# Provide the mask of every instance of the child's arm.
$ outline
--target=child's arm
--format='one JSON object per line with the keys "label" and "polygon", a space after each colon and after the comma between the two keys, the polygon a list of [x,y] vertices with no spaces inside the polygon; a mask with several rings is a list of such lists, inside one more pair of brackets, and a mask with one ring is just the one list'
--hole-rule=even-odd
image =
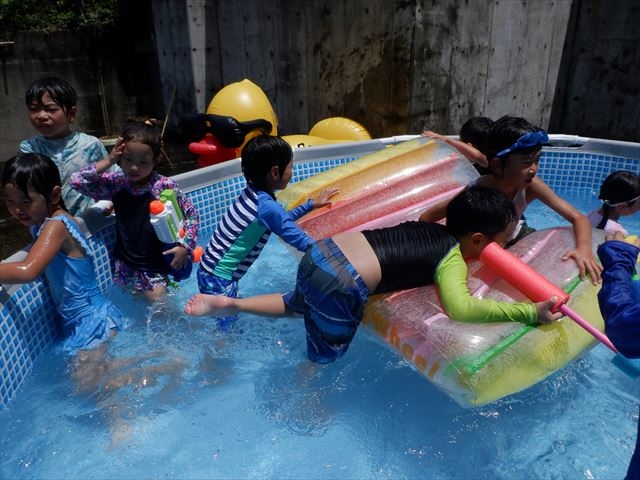
{"label": "child's arm", "polygon": [[309,199],[308,201],[288,211],[288,215],[295,221],[315,208],[319,208],[331,204],[330,198],[340,191],[338,188],[330,188],[328,189],[324,189],[319,193],[317,197]]}
{"label": "child's arm", "polygon": [[451,199],[447,199],[437,203],[432,207],[422,213],[419,218],[419,221],[435,223],[445,218],[446,216],[446,210],[449,203]]}
{"label": "child's arm", "polygon": [[562,317],[561,313],[551,314],[550,309],[554,304],[556,299],[535,303],[516,303],[500,302],[488,299],[479,299],[472,296],[468,290],[467,279],[468,269],[457,245],[445,257],[440,263],[436,271],[435,282],[443,309],[450,318],[458,321],[474,323],[500,322],[515,321],[527,324],[538,323],[549,323]]}
{"label": "child's arm", "polygon": [[95,162],[95,171],[98,175],[103,173],[108,170],[114,165],[116,164],[124,148],[125,143],[122,137],[119,137],[117,140],[115,145],[109,154],[104,158]]}
{"label": "child's arm", "polygon": [[44,227],[41,233],[32,246],[27,255],[22,261],[0,263],[0,283],[28,283],[33,281],[43,272],[45,268],[62,248],[65,241],[70,240],[69,234],[63,222],[57,221],[50,221]]}
{"label": "child's arm", "polygon": [[184,308],[184,312],[189,315],[198,316],[205,316],[212,315],[219,316],[236,314],[242,312],[274,317],[288,316],[294,314],[286,307],[281,294],[275,293],[242,298],[232,298],[220,295],[196,294],[190,298]]}
{"label": "child's arm", "polygon": [[[259,222],[264,226],[280,237],[286,242],[302,252],[306,251],[309,246],[313,243],[313,239],[308,235],[295,223],[295,219],[277,202],[270,197],[266,193],[260,192],[261,196],[258,209],[258,214]],[[303,206],[302,205],[295,208],[297,209]]]}
{"label": "child's arm", "polygon": [[602,287],[598,294],[599,305],[605,322],[605,332],[622,354],[630,358],[640,358],[640,305],[640,300],[633,297],[632,278],[639,252],[640,241],[636,240],[636,244],[632,245],[621,241],[608,241],[598,247],[598,254],[604,266],[602,277]]}
{"label": "child's arm", "polygon": [[107,157],[85,167],[72,174],[69,182],[72,188],[83,194],[91,197],[97,200],[110,200],[115,190],[120,188],[116,183],[115,179],[120,178],[124,179],[121,172],[108,171],[117,161],[124,147],[124,142],[119,138],[116,144]]}
{"label": "child's arm", "polygon": [[578,267],[580,273],[580,277],[583,281],[587,272],[590,276],[592,281],[595,285],[600,282],[602,269],[595,259],[592,249],[592,227],[587,217],[581,213],[569,203],[560,197],[540,178],[534,177],[531,185],[527,190],[527,199],[529,203],[534,199],[540,200],[556,212],[573,225],[574,234],[576,242],[576,248],[568,252],[563,256],[563,261],[573,257]]}
{"label": "child's arm", "polygon": [[330,199],[339,192],[339,188],[330,188],[324,189],[318,194],[318,196],[312,199],[312,204],[314,209],[329,205],[332,203]]}
{"label": "child's arm", "polygon": [[421,136],[429,138],[435,138],[448,144],[457,150],[470,161],[486,168],[488,168],[488,163],[485,155],[472,145],[431,131],[426,131],[421,134]]}

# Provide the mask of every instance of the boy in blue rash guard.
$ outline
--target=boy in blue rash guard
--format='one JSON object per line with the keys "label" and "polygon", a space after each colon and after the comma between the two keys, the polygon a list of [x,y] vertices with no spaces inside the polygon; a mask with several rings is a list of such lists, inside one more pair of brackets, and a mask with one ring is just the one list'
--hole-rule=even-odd
{"label": "boy in blue rash guard", "polygon": [[37,153],[45,155],[52,159],[59,170],[62,182],[62,197],[71,215],[78,215],[96,202],[70,187],[70,177],[76,171],[107,157],[107,150],[99,139],[91,135],[71,130],[78,111],[76,90],[64,80],[52,77],[47,77],[35,81],[26,91],[25,100],[31,124],[40,134],[22,141],[19,146],[20,153]]}
{"label": "boy in blue rash guard", "polygon": [[535,304],[499,302],[471,297],[467,285],[467,269],[464,259],[478,257],[486,245],[494,240],[504,246],[516,222],[516,214],[512,203],[502,192],[485,187],[470,186],[455,197],[447,208],[447,226],[424,222],[407,222],[391,227],[367,231],[342,233],[317,242],[306,252],[299,265],[295,291],[284,294],[270,294],[238,299],[221,296],[196,295],[189,300],[184,310],[188,315],[231,314],[245,312],[273,316],[282,316],[298,313],[304,314],[308,359],[318,363],[330,363],[341,357],[347,350],[359,325],[369,295],[432,284],[436,284],[443,308],[450,317],[460,321],[475,322],[515,321],[527,323],[554,321],[563,315],[549,313],[555,298]]}
{"label": "boy in blue rash guard", "polygon": [[[602,275],[602,287],[598,294],[599,306],[605,322],[605,332],[620,353],[629,358],[640,358],[640,299],[634,290],[632,278],[635,272],[636,264],[640,250],[640,241],[636,238],[633,244],[622,241],[624,235],[620,232],[616,232],[615,236],[610,240],[600,245],[597,252],[604,268]],[[639,423],[635,449],[627,473],[626,480],[640,479],[640,423]]]}
{"label": "boy in blue rash guard", "polygon": [[278,136],[260,135],[250,140],[244,147],[241,154],[241,167],[248,186],[229,208],[217,226],[201,258],[197,276],[200,293],[220,294],[232,297],[237,297],[238,282],[258,257],[273,232],[301,252],[306,251],[313,241],[294,221],[313,209],[330,204],[329,198],[337,193],[337,189],[328,189],[321,192],[317,199],[312,199],[288,212],[275,200],[275,191],[285,189],[292,176],[293,154],[291,146]]}

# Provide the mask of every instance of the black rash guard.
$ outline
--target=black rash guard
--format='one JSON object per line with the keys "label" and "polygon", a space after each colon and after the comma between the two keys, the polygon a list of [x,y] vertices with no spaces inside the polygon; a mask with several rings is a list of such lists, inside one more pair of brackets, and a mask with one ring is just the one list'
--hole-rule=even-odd
{"label": "black rash guard", "polygon": [[392,227],[361,231],[372,248],[381,266],[382,278],[374,294],[392,291],[413,288],[434,283],[434,279],[437,266],[450,250],[457,244],[457,240],[448,232],[445,226],[439,224],[416,221],[402,223]]}
{"label": "black rash guard", "polygon": [[135,195],[123,189],[117,192],[112,198],[116,215],[116,230],[117,242],[115,250],[115,257],[121,260],[132,268],[143,271],[159,273],[168,273],[168,267],[162,253],[165,249],[164,245],[160,242],[150,222],[149,207],[150,202],[155,199],[150,192],[140,195]]}

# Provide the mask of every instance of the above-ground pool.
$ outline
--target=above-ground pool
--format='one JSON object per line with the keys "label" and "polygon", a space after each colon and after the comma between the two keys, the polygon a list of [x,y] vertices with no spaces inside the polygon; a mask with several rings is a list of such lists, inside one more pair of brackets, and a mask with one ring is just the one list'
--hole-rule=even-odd
{"label": "above-ground pool", "polygon": [[[310,368],[305,359],[304,326],[299,318],[273,320],[244,314],[229,328],[221,328],[211,319],[186,317],[180,312],[185,301],[198,288],[193,277],[172,292],[164,304],[149,306],[119,289],[112,290],[112,298],[131,318],[131,328],[115,336],[99,361],[106,382],[85,376],[80,382],[55,340],[55,313],[42,282],[3,290],[0,324],[0,405],[0,478],[564,478],[623,478],[635,442],[640,384],[612,364],[613,353],[601,345],[533,387],[483,407],[463,409],[426,380],[368,330],[360,329],[346,357],[332,365]],[[539,174],[559,193],[585,212],[598,205],[597,190],[608,172],[621,169],[640,172],[640,145],[560,136],[551,138],[560,147],[545,148]],[[176,177],[201,212],[202,244],[229,203],[244,185],[237,160]],[[294,283],[296,262],[283,244],[273,237],[259,259],[239,284],[243,295],[288,290]],[[294,181],[384,146],[379,141],[296,151]],[[108,253],[113,244],[113,228],[109,225],[94,232],[93,238],[101,255],[100,277],[102,286],[110,285]],[[565,223],[544,206],[533,204],[527,211],[528,223],[538,228]],[[638,234],[640,226],[637,216],[622,221],[629,230]]]}

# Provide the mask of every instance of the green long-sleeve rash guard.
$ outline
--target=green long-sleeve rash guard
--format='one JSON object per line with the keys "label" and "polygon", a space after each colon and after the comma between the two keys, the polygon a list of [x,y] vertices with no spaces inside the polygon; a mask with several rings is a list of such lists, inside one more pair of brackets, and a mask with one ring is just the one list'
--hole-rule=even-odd
{"label": "green long-sleeve rash guard", "polygon": [[455,244],[436,267],[434,279],[444,311],[450,318],[457,321],[478,323],[514,321],[529,324],[537,323],[537,313],[534,303],[513,303],[501,302],[488,299],[481,299],[471,296],[467,283],[468,269],[460,250],[460,244]]}

